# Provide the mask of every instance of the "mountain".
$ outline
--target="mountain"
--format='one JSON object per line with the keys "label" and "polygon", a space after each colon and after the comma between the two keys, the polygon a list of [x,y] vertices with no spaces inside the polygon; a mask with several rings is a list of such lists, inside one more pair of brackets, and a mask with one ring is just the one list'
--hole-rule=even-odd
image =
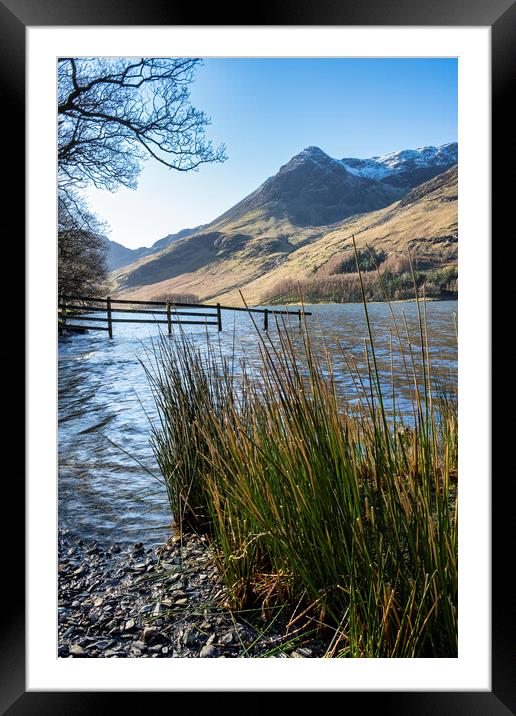
{"label": "mountain", "polygon": [[170,234],[154,242],[148,251],[149,254],[158,252],[165,248],[174,242],[191,235],[199,232],[203,229],[205,225],[200,225],[193,228],[187,228],[180,231],[174,234]]}
{"label": "mountain", "polygon": [[141,247],[134,249],[128,248],[116,242],[106,239],[107,247],[107,262],[108,270],[112,271],[116,269],[132,263],[142,257],[157,253],[174,242],[202,230],[205,225],[201,225],[196,227],[182,230],[174,234],[170,234],[158,240],[150,247]]}
{"label": "mountain", "polygon": [[268,179],[257,189],[220,218],[221,223],[232,222],[248,213],[258,210],[276,218],[286,218],[295,226],[318,226],[333,223],[353,214],[369,211],[385,206],[400,197],[404,193],[402,189],[351,172],[338,160],[332,158],[319,148],[311,146],[305,149],[280,168],[276,174]]}
{"label": "mountain", "polygon": [[[284,280],[301,280],[312,277],[322,277],[335,273],[332,269],[340,260],[353,256],[352,236],[354,235],[358,249],[368,246],[387,255],[383,266],[396,272],[400,264],[406,264],[409,248],[416,269],[425,271],[457,266],[458,250],[458,215],[457,206],[458,196],[457,165],[445,172],[414,188],[401,200],[381,210],[354,217],[330,228],[323,236],[291,253],[281,264],[245,285],[244,294],[249,301],[263,300],[264,295],[274,295],[274,288]],[[230,303],[237,299],[237,293],[233,291],[217,298],[224,302]]]}
{"label": "mountain", "polygon": [[106,259],[108,270],[111,271],[134,262],[146,254],[150,249],[143,247],[135,249],[131,249],[111,240],[106,239],[107,249]]}
{"label": "mountain", "polygon": [[357,176],[378,180],[392,186],[397,186],[405,189],[413,187],[444,171],[458,162],[458,146],[456,142],[435,147],[431,146],[424,147],[414,150],[406,150],[366,159],[358,159],[350,158],[340,160],[342,165],[349,171]]}
{"label": "mountain", "polygon": [[114,288],[119,295],[147,298],[169,292],[197,294],[204,301],[222,300],[241,303],[238,291],[241,287],[249,301],[259,301],[264,289],[288,271],[303,273],[316,271],[330,250],[341,250],[339,242],[353,232],[381,245],[388,254],[406,249],[408,242],[428,265],[456,261],[457,209],[457,179],[456,168],[457,144],[403,151],[369,159],[334,159],[317,147],[308,147],[293,158],[247,197],[202,229],[173,242],[157,253],[144,256],[112,273]]}

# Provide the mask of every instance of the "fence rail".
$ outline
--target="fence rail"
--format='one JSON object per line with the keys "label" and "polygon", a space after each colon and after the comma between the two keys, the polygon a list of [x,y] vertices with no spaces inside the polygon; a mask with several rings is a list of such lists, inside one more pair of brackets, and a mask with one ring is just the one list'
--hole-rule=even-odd
{"label": "fence rail", "polygon": [[[103,297],[84,296],[61,294],[58,301],[58,328],[60,332],[73,331],[100,330],[107,331],[111,339],[113,335],[113,323],[133,323],[166,324],[170,336],[174,325],[192,325],[217,326],[218,332],[222,331],[222,311],[240,311],[263,314],[263,329],[268,332],[270,315],[284,315],[297,316],[300,324],[303,316],[312,315],[303,309],[291,310],[284,310],[265,308],[249,308],[216,304],[200,304],[165,301],[149,301]],[[112,313],[135,314],[147,314],[153,318],[114,318]],[[120,308],[114,307],[114,304],[130,306],[159,306],[163,309]],[[76,325],[74,321],[83,321],[107,323],[107,326],[91,325]],[[96,314],[103,313],[106,317],[86,315],[92,313]],[[182,309],[197,309],[206,309],[202,312]],[[158,319],[156,315],[164,315],[167,319]],[[205,320],[191,320],[198,317]],[[102,306],[90,304],[103,304]]]}

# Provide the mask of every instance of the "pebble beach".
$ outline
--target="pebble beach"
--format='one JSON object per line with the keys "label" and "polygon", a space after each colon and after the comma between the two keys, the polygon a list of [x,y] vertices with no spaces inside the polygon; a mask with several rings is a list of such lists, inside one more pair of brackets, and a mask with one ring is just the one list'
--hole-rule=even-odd
{"label": "pebble beach", "polygon": [[226,591],[206,538],[192,534],[169,540],[164,546],[147,548],[141,543],[104,545],[98,542],[77,539],[67,530],[61,529],[58,536],[58,658],[254,658],[258,657],[285,658],[322,657],[326,649],[320,638],[307,637],[306,624],[298,623],[292,628],[278,616],[249,612],[234,615],[228,607]]}

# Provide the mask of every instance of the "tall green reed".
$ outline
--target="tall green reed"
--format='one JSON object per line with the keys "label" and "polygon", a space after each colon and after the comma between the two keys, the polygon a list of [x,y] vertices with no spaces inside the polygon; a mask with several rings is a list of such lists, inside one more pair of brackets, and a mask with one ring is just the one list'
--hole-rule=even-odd
{"label": "tall green reed", "polygon": [[392,313],[407,384],[412,389],[413,426],[404,427],[404,416],[396,413],[396,400],[390,414],[387,410],[369,314],[364,300],[368,333],[366,376],[361,375],[353,361],[348,364],[362,399],[352,412],[337,382],[330,351],[316,351],[306,322],[301,334],[284,319],[276,321],[276,339],[259,334],[259,366],[241,365],[238,374],[209,341],[204,351],[182,332],[173,340],[163,337],[153,348],[153,364],[147,368],[161,420],[153,435],[155,451],[168,487],[170,503],[177,522],[209,532],[234,608],[258,604],[264,611],[278,604],[291,604],[293,619],[300,609],[320,625],[335,630],[331,655],[354,657],[456,656],[457,650],[457,414],[455,397],[436,386],[431,374],[425,312],[418,303],[419,361],[404,319],[410,352],[406,355],[397,321]]}

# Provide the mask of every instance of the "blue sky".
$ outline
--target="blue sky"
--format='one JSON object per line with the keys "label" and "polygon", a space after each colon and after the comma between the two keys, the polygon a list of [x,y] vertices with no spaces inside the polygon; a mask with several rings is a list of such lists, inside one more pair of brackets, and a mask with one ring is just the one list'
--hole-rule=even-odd
{"label": "blue sky", "polygon": [[191,87],[191,103],[212,118],[206,134],[216,143],[225,142],[229,159],[222,164],[201,166],[198,172],[184,173],[170,170],[149,159],[144,165],[137,190],[122,189],[112,194],[106,191],[88,190],[87,195],[91,208],[111,226],[110,238],[129,247],[147,246],[169,233],[211,221],[256,188],[303,148],[314,144],[335,158],[352,157],[365,158],[398,150],[457,141],[457,59],[396,59],[316,58],[302,59],[222,58],[204,60]]}

